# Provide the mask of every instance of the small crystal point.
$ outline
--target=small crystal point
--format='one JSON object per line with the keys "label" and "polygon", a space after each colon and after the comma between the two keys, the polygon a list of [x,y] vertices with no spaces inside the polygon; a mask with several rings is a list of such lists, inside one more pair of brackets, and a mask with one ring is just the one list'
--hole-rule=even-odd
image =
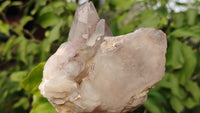
{"label": "small crystal point", "polygon": [[[69,36],[68,41],[77,40],[84,40],[80,38],[88,39],[92,32],[93,33],[95,30],[96,25],[100,19],[92,2],[85,2],[84,4],[80,5],[77,9],[75,13],[74,20],[72,24],[71,29],[69,33]],[[82,37],[83,34],[84,36],[84,34],[88,36],[86,37]]]}
{"label": "small crystal point", "polygon": [[114,37],[104,19],[100,20],[92,2],[87,2],[77,8],[72,26],[69,35],[69,40],[61,45],[56,52],[49,58],[44,67],[42,84],[41,82],[39,88],[43,96],[49,100],[59,113],[86,113],[84,112],[93,113],[123,113],[135,110],[135,109],[146,101],[148,92],[155,84],[161,80],[165,72],[165,55],[167,46],[167,42],[165,34],[162,31],[151,28],[141,28],[132,33]]}

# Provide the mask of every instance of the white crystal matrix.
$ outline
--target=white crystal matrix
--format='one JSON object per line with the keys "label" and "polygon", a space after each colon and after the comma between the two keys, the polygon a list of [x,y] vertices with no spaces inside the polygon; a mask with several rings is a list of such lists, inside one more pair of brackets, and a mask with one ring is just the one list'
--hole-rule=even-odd
{"label": "white crystal matrix", "polygon": [[100,19],[92,3],[91,2],[87,2],[77,8],[72,26],[69,35],[68,42],[63,43],[53,55],[49,58],[44,67],[42,84],[41,82],[39,88],[43,96],[49,100],[59,113],[103,113],[122,113],[134,110],[146,101],[148,90],[161,80],[165,71],[165,56],[167,45],[166,36],[162,31],[151,28],[141,28],[132,33],[115,37],[113,35],[104,19]]}

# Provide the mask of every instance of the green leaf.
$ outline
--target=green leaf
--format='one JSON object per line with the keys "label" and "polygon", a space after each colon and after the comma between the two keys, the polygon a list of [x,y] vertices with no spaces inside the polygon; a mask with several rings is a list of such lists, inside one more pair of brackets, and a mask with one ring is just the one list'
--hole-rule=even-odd
{"label": "green leaf", "polygon": [[183,104],[182,103],[179,99],[175,97],[171,97],[170,99],[170,103],[173,109],[178,113],[182,112],[184,108]]}
{"label": "green leaf", "polygon": [[127,24],[129,25],[125,25],[119,28],[119,32],[117,33],[121,34],[125,34],[129,33],[133,31],[134,25],[132,24]]}
{"label": "green leaf", "polygon": [[185,85],[186,90],[189,91],[192,95],[194,97],[195,101],[199,103],[200,101],[200,89],[197,83],[193,81],[187,81]]}
{"label": "green leaf", "polygon": [[10,5],[14,6],[18,6],[22,5],[22,2],[20,1],[12,1]]}
{"label": "green leaf", "polygon": [[110,4],[114,5],[116,8],[117,9],[126,9],[127,8],[135,2],[132,0],[125,1],[121,0],[110,0],[110,2],[109,0]]}
{"label": "green leaf", "polygon": [[35,3],[37,3],[42,6],[46,5],[47,1],[48,0],[40,0]]}
{"label": "green leaf", "polygon": [[170,87],[172,94],[180,98],[181,99],[183,99],[186,95],[183,89],[182,90],[179,84],[179,82],[176,76],[176,75],[171,74],[169,77],[169,81],[171,85],[170,86],[172,87]]}
{"label": "green leaf", "polygon": [[50,26],[56,25],[59,21],[59,17],[52,12],[49,12],[45,13],[43,15],[39,16],[37,20],[36,19],[36,23],[37,23],[43,27],[44,28],[46,28]]}
{"label": "green leaf", "polygon": [[113,19],[110,23],[110,28],[114,36],[115,36],[119,33],[118,24],[116,19]]}
{"label": "green leaf", "polygon": [[184,61],[184,63],[183,67],[179,70],[176,72],[175,73],[179,76],[179,80],[181,84],[187,83],[185,82],[188,80],[189,80],[193,73],[195,69],[197,61],[197,59],[191,47],[186,45],[187,44],[182,44],[182,51],[185,63]]}
{"label": "green leaf", "polygon": [[0,8],[0,13],[2,13],[5,8],[12,2],[10,1],[6,0],[8,1],[3,1],[5,2],[1,3]]}
{"label": "green leaf", "polygon": [[53,12],[53,8],[52,7],[48,5],[48,6],[43,7],[40,11],[39,14],[39,16],[41,16],[49,12]]}
{"label": "green leaf", "polygon": [[158,91],[155,90],[155,91],[152,89],[151,89],[148,94],[148,97],[154,97],[154,100],[158,101],[160,103],[167,103],[167,101],[165,97]]}
{"label": "green leaf", "polygon": [[44,40],[40,46],[41,46],[41,53],[40,60],[42,61],[46,60],[46,59],[48,56],[48,54],[50,50],[51,45],[55,40],[59,39],[60,35],[60,29],[63,23],[61,20],[50,32],[49,37],[48,37],[45,39]]}
{"label": "green leaf", "polygon": [[182,27],[184,24],[184,18],[185,16],[183,12],[178,12],[180,13],[175,13],[172,15],[174,23],[176,28]]}
{"label": "green leaf", "polygon": [[12,94],[13,93],[21,90],[22,89],[19,83],[19,82],[18,82],[9,81],[5,82],[5,90],[9,91],[8,92],[8,94]]}
{"label": "green leaf", "polygon": [[187,98],[183,101],[183,103],[187,108],[191,109],[200,104],[194,100],[194,98],[189,97]]}
{"label": "green leaf", "polygon": [[63,1],[53,1],[52,0],[51,5],[56,8],[60,7],[65,6],[65,3],[67,2]]}
{"label": "green leaf", "polygon": [[52,42],[59,39],[60,35],[60,29],[63,24],[63,21],[59,21],[59,23],[57,23],[57,25],[51,30],[50,35],[48,40],[51,42]]}
{"label": "green leaf", "polygon": [[194,25],[196,21],[196,19],[198,15],[198,10],[193,8],[189,8],[186,13],[187,21],[188,24],[190,25]]}
{"label": "green leaf", "polygon": [[170,35],[174,36],[175,37],[179,37],[177,38],[182,37],[180,38],[189,37],[194,37],[200,39],[200,32],[199,28],[200,30],[200,25],[196,25],[196,26],[189,27],[185,27],[179,28],[173,31]]}
{"label": "green leaf", "polygon": [[13,81],[19,82],[27,75],[27,71],[19,71],[12,73],[10,76],[10,80]]}
{"label": "green leaf", "polygon": [[68,15],[67,20],[68,26],[71,26],[73,21],[73,15]]}
{"label": "green leaf", "polygon": [[29,42],[29,44],[27,46],[27,54],[32,55],[34,55],[38,53],[38,51],[39,45],[33,42]]}
{"label": "green leaf", "polygon": [[182,49],[182,45],[181,42],[175,39],[176,40],[170,40],[169,43],[167,50],[166,59],[167,59],[166,62],[166,66],[171,70],[179,69],[183,67],[184,61],[183,54],[181,50]]}
{"label": "green leaf", "polygon": [[50,5],[53,6],[54,12],[56,14],[60,16],[64,11],[65,13],[65,8],[64,10],[65,5],[68,5],[66,3],[68,2],[65,1],[53,1],[53,3],[52,1]]}
{"label": "green leaf", "polygon": [[158,15],[155,11],[152,10],[149,10],[145,11],[143,14],[142,12],[141,23],[139,26],[140,27],[151,27],[158,28],[160,21],[160,19]]}
{"label": "green leaf", "polygon": [[6,60],[10,60],[12,57],[12,53],[11,55],[13,47],[17,42],[18,41],[14,38],[10,38],[6,43],[2,52],[2,56],[5,56],[6,58]]}
{"label": "green leaf", "polygon": [[17,59],[21,61],[26,65],[28,65],[27,56],[26,58],[27,54],[27,48],[28,42],[26,38],[22,37],[18,37],[17,42],[18,40],[18,46],[19,44],[17,51]]}
{"label": "green leaf", "polygon": [[66,9],[70,11],[75,11],[77,6],[79,6],[74,2],[68,2],[66,5]]}
{"label": "green leaf", "polygon": [[20,21],[20,26],[23,28],[29,21],[33,20],[33,17],[29,16],[25,16],[21,18]]}
{"label": "green leaf", "polygon": [[35,95],[40,96],[41,96],[40,92],[38,88],[40,83],[41,83],[43,74],[43,70],[45,63],[41,63],[34,68],[32,70],[28,75],[27,77],[22,80],[21,85],[25,90]]}
{"label": "green leaf", "polygon": [[126,18],[128,13],[127,12],[123,12],[121,15],[117,16],[116,21],[117,19],[117,23],[123,23],[121,22],[125,21],[125,19],[127,20],[126,21],[130,19],[127,19]]}
{"label": "green leaf", "polygon": [[156,98],[149,98],[149,96],[147,100],[144,104],[145,108],[152,113],[165,113],[165,111],[161,108],[163,107],[160,107],[159,103],[154,99]]}
{"label": "green leaf", "polygon": [[29,105],[29,101],[28,98],[24,97],[20,98],[20,100],[16,102],[13,106],[13,108],[17,108],[21,106],[25,109],[28,109]]}
{"label": "green leaf", "polygon": [[183,91],[182,87],[180,87],[179,83],[178,76],[172,73],[166,73],[164,77],[158,84],[158,86],[165,88],[172,90],[171,91],[170,95],[173,95],[181,99],[185,98],[186,94],[184,90]]}
{"label": "green leaf", "polygon": [[[2,89],[2,87],[4,82],[7,82],[5,80],[8,74],[8,71],[0,71],[0,85]],[[1,89],[0,91],[1,93]]]}
{"label": "green leaf", "polygon": [[48,102],[48,100],[42,97],[38,97],[34,95],[33,97],[33,101],[32,104],[33,108],[31,109],[30,113],[56,113],[56,111],[54,107]]}
{"label": "green leaf", "polygon": [[48,55],[49,57],[50,46],[51,48],[51,43],[47,38],[43,40],[40,46],[40,61],[44,61],[47,60]]}
{"label": "green leaf", "polygon": [[10,39],[6,42],[6,43],[2,52],[2,56],[5,56],[7,52],[10,52],[13,45],[14,45],[13,42],[14,44],[14,39],[12,38]]}
{"label": "green leaf", "polygon": [[32,9],[31,14],[34,15],[37,13],[40,8],[40,7],[44,7],[47,3],[47,0],[37,0],[35,3],[35,7],[33,9],[31,8]]}
{"label": "green leaf", "polygon": [[9,34],[9,28],[10,30],[9,24],[3,23],[0,19],[0,32],[8,36]]}

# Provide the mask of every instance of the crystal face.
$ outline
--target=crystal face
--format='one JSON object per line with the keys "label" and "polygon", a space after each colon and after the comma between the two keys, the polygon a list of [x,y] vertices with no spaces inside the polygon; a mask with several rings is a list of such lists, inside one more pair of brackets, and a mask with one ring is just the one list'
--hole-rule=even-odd
{"label": "crystal face", "polygon": [[99,18],[94,6],[91,2],[87,2],[77,8],[72,26],[69,35],[68,42],[63,43],[53,55],[49,58],[44,67],[42,84],[41,82],[39,88],[43,96],[49,100],[59,113],[66,113],[70,112],[75,113],[83,113],[87,112],[96,113],[122,113],[134,110],[146,101],[148,92],[155,84],[161,80],[165,72],[165,56],[167,45],[166,36],[162,31],[151,28],[141,28],[132,33],[114,37],[104,19]]}

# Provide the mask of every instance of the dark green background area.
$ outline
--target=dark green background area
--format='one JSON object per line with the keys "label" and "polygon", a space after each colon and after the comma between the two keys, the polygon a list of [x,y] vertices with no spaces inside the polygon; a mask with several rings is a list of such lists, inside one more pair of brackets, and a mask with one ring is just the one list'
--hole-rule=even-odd
{"label": "dark green background area", "polygon": [[[67,41],[69,31],[72,23],[75,10],[78,5],[76,2],[67,2],[67,0],[0,0],[0,113],[56,113],[55,109],[52,106],[40,93],[38,86],[42,79],[42,72],[44,64],[48,57],[54,53],[61,43]],[[92,0],[101,18],[105,18],[115,36],[132,32],[137,29],[143,27],[152,27],[163,30],[167,34],[168,46],[166,57],[166,72],[164,77],[149,93],[148,100],[133,113],[200,113],[200,9],[200,1],[196,0],[192,3],[181,3],[180,0],[173,1],[177,6],[187,7],[187,9],[180,12],[176,12],[172,9],[168,8],[170,0]]]}

